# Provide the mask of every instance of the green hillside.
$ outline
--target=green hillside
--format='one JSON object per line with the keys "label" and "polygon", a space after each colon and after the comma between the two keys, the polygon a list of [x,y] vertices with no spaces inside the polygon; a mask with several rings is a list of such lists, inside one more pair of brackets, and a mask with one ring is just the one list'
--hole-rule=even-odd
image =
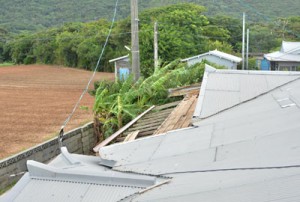
{"label": "green hillside", "polygon": [[[16,33],[24,30],[31,31],[39,30],[45,28],[61,25],[67,22],[83,22],[92,21],[101,18],[111,19],[115,1],[113,0],[29,0],[0,0],[0,26],[10,32],[14,32]],[[286,17],[300,15],[300,5],[298,1],[292,0],[263,0],[206,0],[139,0],[140,11],[146,8],[158,7],[171,4],[191,2],[205,6],[207,9],[206,14],[210,16],[219,15],[226,15],[234,17],[241,17],[243,11],[247,12],[248,20],[253,21],[269,21],[278,17]],[[130,0],[119,0],[118,19],[121,19],[128,16],[130,12]]]}

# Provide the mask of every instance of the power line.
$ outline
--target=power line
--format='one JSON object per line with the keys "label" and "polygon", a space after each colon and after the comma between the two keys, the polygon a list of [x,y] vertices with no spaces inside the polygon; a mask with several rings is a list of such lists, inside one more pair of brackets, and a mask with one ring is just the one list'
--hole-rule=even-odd
{"label": "power line", "polygon": [[62,147],[63,136],[64,132],[64,128],[68,123],[74,114],[84,96],[88,90],[91,83],[98,69],[100,62],[102,58],[109,39],[114,25],[117,13],[118,4],[119,0],[116,0],[114,11],[114,15],[113,16],[111,25],[105,42],[101,52],[98,59],[96,66],[92,75],[80,97],[74,107],[72,111],[65,121],[61,127],[61,129],[58,138],[59,146]]}
{"label": "power line", "polygon": [[285,169],[296,168],[300,168],[300,165],[287,165],[283,166],[279,166],[261,167],[249,167],[231,168],[220,169],[202,170],[196,170],[184,171],[172,172],[159,174],[162,175],[168,175],[181,174],[198,173],[218,172],[236,171],[254,170],[263,170],[280,169]]}

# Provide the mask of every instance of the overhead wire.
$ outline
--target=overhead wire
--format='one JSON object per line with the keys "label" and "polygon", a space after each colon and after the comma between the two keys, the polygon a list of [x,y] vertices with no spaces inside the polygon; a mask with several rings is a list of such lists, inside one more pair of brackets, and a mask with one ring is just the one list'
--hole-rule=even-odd
{"label": "overhead wire", "polygon": [[247,167],[231,168],[217,169],[201,170],[197,170],[181,171],[173,172],[163,173],[159,175],[170,175],[181,174],[198,173],[218,172],[236,171],[254,170],[263,170],[280,169],[287,169],[296,168],[300,168],[300,165],[285,165],[283,166],[273,166],[267,167],[269,166],[263,167]]}
{"label": "overhead wire", "polygon": [[118,4],[119,0],[116,0],[114,11],[114,12],[111,25],[107,36],[103,47],[98,59],[97,63],[94,69],[93,73],[88,82],[85,89],[84,90],[76,103],[73,109],[61,127],[58,138],[59,146],[60,147],[62,147],[63,136],[64,134],[64,129],[65,127],[73,116],[80,103],[84,96],[87,92],[90,85],[98,69],[106,47],[112,31],[115,21],[117,13]]}

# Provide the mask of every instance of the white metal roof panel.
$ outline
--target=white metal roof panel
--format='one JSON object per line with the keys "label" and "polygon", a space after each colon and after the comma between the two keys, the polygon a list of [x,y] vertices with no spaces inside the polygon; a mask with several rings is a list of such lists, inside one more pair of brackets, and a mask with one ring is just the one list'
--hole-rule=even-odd
{"label": "white metal roof panel", "polygon": [[[287,84],[271,91],[264,92],[256,97],[205,119],[195,122],[195,128],[184,129],[127,143],[119,144],[101,148],[100,153],[101,157],[107,160],[115,160],[112,170],[99,169],[98,175],[94,174],[97,170],[94,159],[80,159],[73,155],[68,161],[54,161],[52,165],[59,165],[60,173],[52,169],[48,172],[36,170],[31,172],[32,183],[39,179],[38,183],[46,183],[37,185],[36,190],[40,189],[42,194],[49,185],[48,180],[58,182],[54,195],[44,194],[50,198],[56,196],[68,202],[68,194],[80,187],[82,188],[71,197],[81,197],[82,190],[87,191],[82,200],[98,201],[104,199],[120,200],[121,196],[126,201],[227,201],[233,202],[248,201],[263,202],[280,201],[291,202],[300,200],[299,188],[300,184],[300,167],[266,169],[270,166],[285,166],[300,165],[300,109],[299,105],[300,95],[300,80],[288,73],[284,73],[288,80],[277,78],[271,85],[275,86],[282,82],[287,82]],[[160,185],[156,182],[149,187],[147,183],[159,178],[156,174],[170,178],[169,183]],[[15,191],[27,197],[32,191],[22,193],[23,187],[27,188],[26,184],[18,184]],[[101,179],[103,173],[107,174],[104,179],[111,177],[110,183],[90,183],[97,179]],[[282,107],[281,100],[287,98],[296,105],[288,107]],[[149,188],[147,191],[138,193],[140,186],[135,186],[137,181],[139,185],[147,184],[142,188]],[[252,81],[253,73],[241,73],[250,77],[244,80],[248,83]],[[81,179],[80,176],[93,174],[95,179]],[[66,179],[66,177],[80,172],[78,177]],[[270,88],[268,81],[258,77],[260,83],[266,81],[266,86]],[[225,90],[221,87],[216,86],[221,93]],[[78,179],[76,188],[72,187],[77,183],[74,179]],[[70,158],[68,154],[62,158]],[[91,170],[80,168],[85,166]],[[129,173],[117,171],[131,171]],[[26,182],[26,178],[23,178],[22,182]],[[114,192],[117,185],[118,192]],[[83,185],[90,184],[89,188]],[[252,169],[264,167],[265,169]],[[256,89],[253,94],[257,93]]]}
{"label": "white metal roof panel", "polygon": [[270,61],[277,61],[294,62],[300,62],[300,55],[298,54],[291,54],[278,51],[276,52],[275,52],[267,54],[264,55],[265,58]]}
{"label": "white metal roof panel", "polygon": [[131,187],[131,188],[119,186],[109,186],[92,184],[80,183],[76,183],[64,181],[40,180],[36,179],[32,179],[25,188],[21,192],[18,196],[14,201],[17,202],[22,202],[26,201],[35,202],[47,202],[60,201],[69,202],[80,201],[84,202],[97,201],[111,201],[113,202],[118,201],[128,196],[133,194],[142,189],[140,188]]}
{"label": "white metal roof panel", "polygon": [[206,53],[201,54],[196,56],[190,57],[182,60],[180,61],[184,62],[198,58],[208,55],[214,55],[218,57],[223,58],[230,61],[237,63],[241,62],[242,60],[243,59],[236,56],[229,54],[216,50],[213,51],[210,51]]}
{"label": "white metal roof panel", "polygon": [[287,171],[277,170],[244,171],[213,172],[211,173],[192,173],[173,175],[174,179],[169,185],[160,187],[160,189],[155,189],[137,197],[131,197],[129,201],[194,201],[217,202],[245,202],[261,202],[280,201],[293,202],[300,199],[300,195],[298,191],[300,183],[300,174],[299,176],[300,169],[292,169]]}
{"label": "white metal roof panel", "polygon": [[210,143],[211,139],[211,135],[213,130],[213,125],[207,125],[198,130],[192,129],[188,129],[170,132],[165,135],[160,135],[142,139],[122,144],[108,146],[100,149],[100,153],[102,158],[113,160],[117,161],[115,167],[126,165],[144,162],[146,163],[152,160],[158,159],[167,158],[171,156],[177,156],[209,148]]}
{"label": "white metal roof panel", "polygon": [[229,54],[216,50],[208,52],[213,55],[215,55],[219,57],[224,58],[231,61],[238,63],[242,61],[242,58],[240,58],[236,56]]}
{"label": "white metal roof panel", "polygon": [[212,71],[210,70],[206,70],[204,78],[203,77],[204,82],[201,87],[200,94],[194,115],[195,118],[203,119],[213,115],[230,108],[234,106],[245,102],[255,98],[279,87],[287,84],[299,78],[300,78],[299,73],[295,73],[283,72],[278,73],[257,71],[219,70]]}
{"label": "white metal roof panel", "polygon": [[282,44],[281,51],[287,53],[292,53],[300,49],[300,42],[292,42],[282,41]]}
{"label": "white metal roof panel", "polygon": [[129,55],[124,56],[113,59],[109,60],[109,63],[115,62],[120,60],[124,60],[129,61]]}

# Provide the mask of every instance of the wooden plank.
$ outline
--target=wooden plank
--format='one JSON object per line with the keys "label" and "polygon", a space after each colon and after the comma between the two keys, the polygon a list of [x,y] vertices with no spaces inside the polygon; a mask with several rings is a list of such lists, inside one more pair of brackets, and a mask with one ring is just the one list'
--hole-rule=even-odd
{"label": "wooden plank", "polygon": [[125,142],[127,142],[135,140],[138,134],[139,134],[139,130],[133,132],[129,134],[128,134],[124,141]]}
{"label": "wooden plank", "polygon": [[140,132],[138,136],[139,138],[142,137],[153,135],[153,134],[155,131],[156,130],[152,130],[150,131]]}
{"label": "wooden plank", "polygon": [[171,113],[170,115],[169,122],[170,123],[166,124],[166,129],[161,133],[164,133],[168,131],[172,130],[177,127],[176,126],[177,122],[184,117],[187,112],[187,108],[189,108],[189,102],[188,100],[184,100],[178,107],[174,109],[173,114]]}
{"label": "wooden plank", "polygon": [[161,122],[157,122],[145,125],[138,126],[134,125],[131,129],[130,127],[127,131],[124,132],[130,132],[138,130],[140,130],[148,128],[154,127],[158,128],[161,124],[163,121],[159,121]]}
{"label": "wooden plank", "polygon": [[126,130],[141,118],[146,114],[152,110],[152,109],[156,107],[154,106],[151,107],[147,110],[131,121],[123,127],[118,131],[109,137],[93,148],[94,153],[99,151],[101,147],[108,145],[110,143]]}
{"label": "wooden plank", "polygon": [[[136,137],[139,138],[150,136],[154,134],[153,133],[156,131],[154,130],[150,130],[152,131],[139,132],[138,136]],[[122,136],[123,137],[119,137],[115,140],[118,142],[123,142],[124,141],[126,137]]]}
{"label": "wooden plank", "polygon": [[183,128],[189,127],[191,124],[194,112],[197,104],[198,99],[198,95],[197,97],[196,95],[191,106],[187,114],[185,121],[180,127]]}
{"label": "wooden plank", "polygon": [[160,112],[150,113],[145,116],[145,118],[144,116],[142,120],[144,120],[150,118],[156,117],[158,116],[167,115],[167,116],[172,112],[175,107],[173,108],[171,108],[159,111]]}
{"label": "wooden plank", "polygon": [[190,125],[191,121],[195,108],[196,104],[195,103],[197,100],[198,95],[194,95],[190,97],[188,101],[188,105],[187,103],[188,108],[186,108],[184,116],[182,116],[182,117],[176,124],[173,129],[173,130],[187,127]]}
{"label": "wooden plank", "polygon": [[169,95],[167,96],[171,97],[182,96],[188,94],[200,93],[199,92],[201,84],[201,83],[197,83],[189,86],[186,86],[178,88],[171,89],[167,90],[169,91]]}
{"label": "wooden plank", "polygon": [[168,116],[163,116],[165,117],[154,118],[147,120],[142,120],[139,122],[137,122],[137,124],[142,125],[146,125],[151,123],[160,122],[164,121]]}
{"label": "wooden plank", "polygon": [[168,132],[168,131],[180,128],[185,123],[186,123],[187,116],[192,104],[193,104],[195,99],[198,96],[194,95],[192,96],[187,96],[173,111],[169,116],[154,133],[155,134],[160,134]]}
{"label": "wooden plank", "polygon": [[[138,136],[135,138],[140,138],[149,136],[154,135],[152,134],[156,131],[155,130],[151,130],[149,131],[139,132]],[[123,142],[124,141],[126,137],[119,137],[115,140],[118,142]]]}
{"label": "wooden plank", "polygon": [[176,107],[181,101],[182,100],[170,103],[163,105],[157,106],[154,110],[154,111],[159,110],[166,109],[172,107]]}

